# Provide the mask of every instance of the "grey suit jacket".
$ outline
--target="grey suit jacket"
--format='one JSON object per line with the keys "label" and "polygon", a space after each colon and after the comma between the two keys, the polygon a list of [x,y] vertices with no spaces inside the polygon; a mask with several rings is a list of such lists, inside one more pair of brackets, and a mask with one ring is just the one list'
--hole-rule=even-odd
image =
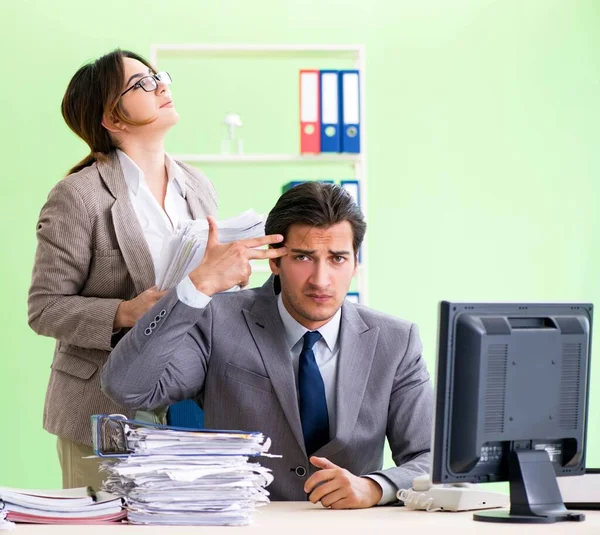
{"label": "grey suit jacket", "polygon": [[[205,411],[205,423],[208,428],[258,430],[272,439],[271,453],[283,454],[283,459],[262,459],[258,461],[274,470],[275,480],[269,488],[273,500],[304,500],[303,483],[316,470],[308,462],[300,421],[296,381],[273,288],[263,288],[215,295],[208,306],[201,310],[189,307],[178,300],[175,289],[159,301],[117,345],[104,368],[102,382],[103,391],[118,403],[132,409],[161,407],[186,398],[198,398]],[[397,488],[411,487],[413,477],[429,471],[433,408],[431,383],[421,354],[422,348],[416,325],[346,301],[342,308],[337,386],[337,429],[333,439],[314,454],[328,459],[356,475],[381,474]],[[386,435],[397,467],[381,471]]]}
{"label": "grey suit jacket", "polygon": [[[130,201],[128,191],[117,155],[113,151],[106,161],[96,163],[60,181],[52,190],[41,212],[37,225],[37,247],[28,302],[29,323],[34,332],[57,339],[44,410],[44,428],[51,433],[85,444],[91,444],[90,414],[124,412],[124,408],[110,400],[101,392],[98,368],[102,367],[122,331],[117,336],[113,335],[113,324],[116,311],[122,300],[132,298],[156,283],[152,259],[142,230]],[[178,162],[186,175],[186,198],[193,218],[216,214],[217,205],[215,188],[198,170]]]}

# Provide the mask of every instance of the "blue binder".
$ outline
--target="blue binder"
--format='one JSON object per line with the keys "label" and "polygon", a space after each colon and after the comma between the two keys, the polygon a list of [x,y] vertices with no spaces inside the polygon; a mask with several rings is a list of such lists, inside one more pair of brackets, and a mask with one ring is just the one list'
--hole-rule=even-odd
{"label": "blue binder", "polygon": [[[345,189],[353,198],[359,208],[361,208],[360,189],[359,180],[341,180],[340,183],[341,187]],[[358,252],[358,260],[359,264],[362,263],[362,247]]]}
{"label": "blue binder", "polygon": [[338,70],[320,70],[320,85],[321,115],[320,119],[321,135],[321,153],[341,152],[341,134],[339,96],[340,94],[339,85],[340,79]]}
{"label": "blue binder", "polygon": [[346,296],[346,299],[351,302],[359,304],[360,302],[360,297],[358,292],[348,292]]}
{"label": "blue binder", "polygon": [[347,153],[360,153],[360,74],[358,70],[341,70],[339,74],[340,108],[341,134],[341,151]]}
{"label": "blue binder", "polygon": [[[134,453],[127,441],[127,435],[130,430],[143,429],[154,429],[189,432],[201,435],[225,433],[229,436],[234,435],[240,435],[242,440],[251,435],[260,437],[262,433],[237,430],[195,429],[184,427],[173,426],[128,419],[118,414],[109,415],[103,414],[91,415],[92,447],[95,454],[100,457],[126,457],[138,455],[146,457],[148,453]],[[258,452],[250,451],[243,456],[260,456]],[[218,455],[230,455],[226,452]],[[179,454],[186,457],[186,454]]]}
{"label": "blue binder", "polygon": [[341,187],[347,191],[351,195],[358,206],[361,207],[360,193],[359,182],[358,180],[341,180],[340,183]]}

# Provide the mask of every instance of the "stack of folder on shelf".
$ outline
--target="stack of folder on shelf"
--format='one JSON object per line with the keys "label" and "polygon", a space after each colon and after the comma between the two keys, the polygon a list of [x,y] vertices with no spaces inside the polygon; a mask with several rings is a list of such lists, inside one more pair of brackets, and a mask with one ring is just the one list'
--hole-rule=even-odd
{"label": "stack of folder on shelf", "polygon": [[[159,290],[166,290],[174,287],[199,265],[205,253],[208,236],[208,224],[206,219],[184,221],[180,222],[172,235],[168,236],[163,243],[161,254],[161,259],[156,279]],[[251,209],[235,217],[218,222],[218,237],[221,244],[249,238],[264,236],[264,216],[256,213]]]}
{"label": "stack of folder on shelf", "polygon": [[360,139],[360,72],[356,70],[325,70],[303,69],[299,73],[300,109],[300,153],[360,153],[361,148]]}
{"label": "stack of folder on shelf", "polygon": [[96,493],[89,487],[59,490],[29,490],[0,487],[0,506],[6,515],[6,520],[16,522],[50,524],[75,524],[106,523],[118,521],[125,518],[126,514],[120,497],[109,493],[100,491]]}
{"label": "stack of folder on shelf", "polygon": [[269,503],[268,492],[265,488],[274,480],[270,470],[249,459],[269,455],[270,441],[261,434],[235,431],[192,430],[134,421],[112,416],[96,415],[92,417],[94,449],[98,455],[106,458],[101,467],[108,475],[103,487],[108,491],[123,497],[126,505],[128,522],[136,524],[169,525],[244,525],[249,524],[256,507]]}

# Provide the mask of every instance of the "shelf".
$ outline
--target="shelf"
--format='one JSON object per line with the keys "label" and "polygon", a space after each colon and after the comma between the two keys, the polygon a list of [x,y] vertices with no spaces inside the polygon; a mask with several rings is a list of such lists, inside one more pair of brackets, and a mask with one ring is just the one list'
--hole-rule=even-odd
{"label": "shelf", "polygon": [[[206,164],[293,165],[318,164],[350,166],[354,177],[358,181],[363,215],[368,219],[367,211],[368,201],[367,178],[367,166],[366,75],[366,50],[364,44],[252,44],[242,43],[234,44],[212,43],[165,43],[150,45],[150,60],[152,65],[158,68],[159,59],[188,58],[197,60],[230,60],[241,59],[250,61],[255,60],[297,60],[314,60],[315,68],[321,63],[326,64],[324,60],[333,59],[340,63],[351,62],[354,68],[360,70],[361,154],[334,153],[314,154],[243,154],[239,155],[214,153],[210,154],[185,154],[173,155],[175,159],[189,163]],[[368,261],[358,267],[356,287],[360,295],[360,302],[368,305]],[[252,262],[254,273],[270,273],[268,262]],[[368,258],[368,240],[366,236],[362,246],[363,258]]]}
{"label": "shelf", "polygon": [[172,154],[174,159],[186,162],[207,163],[227,163],[231,164],[242,163],[310,163],[314,164],[325,163],[338,163],[357,164],[361,159],[361,154],[327,153],[313,155],[309,154],[243,154],[239,155],[217,154]]}
{"label": "shelf", "polygon": [[201,56],[238,57],[248,56],[259,57],[263,56],[288,58],[293,57],[336,57],[344,59],[357,59],[360,54],[364,52],[364,45],[296,45],[292,44],[286,45],[226,44],[158,44],[151,46],[151,57],[155,59],[159,52],[164,53],[175,53],[180,52],[191,53]]}

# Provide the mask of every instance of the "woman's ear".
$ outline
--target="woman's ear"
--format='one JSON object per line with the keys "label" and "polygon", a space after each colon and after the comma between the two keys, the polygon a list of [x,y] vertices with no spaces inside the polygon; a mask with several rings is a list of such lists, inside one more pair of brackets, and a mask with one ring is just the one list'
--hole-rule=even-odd
{"label": "woman's ear", "polygon": [[102,122],[102,126],[111,133],[119,133],[127,129],[125,125],[113,114],[105,113],[104,112]]}

